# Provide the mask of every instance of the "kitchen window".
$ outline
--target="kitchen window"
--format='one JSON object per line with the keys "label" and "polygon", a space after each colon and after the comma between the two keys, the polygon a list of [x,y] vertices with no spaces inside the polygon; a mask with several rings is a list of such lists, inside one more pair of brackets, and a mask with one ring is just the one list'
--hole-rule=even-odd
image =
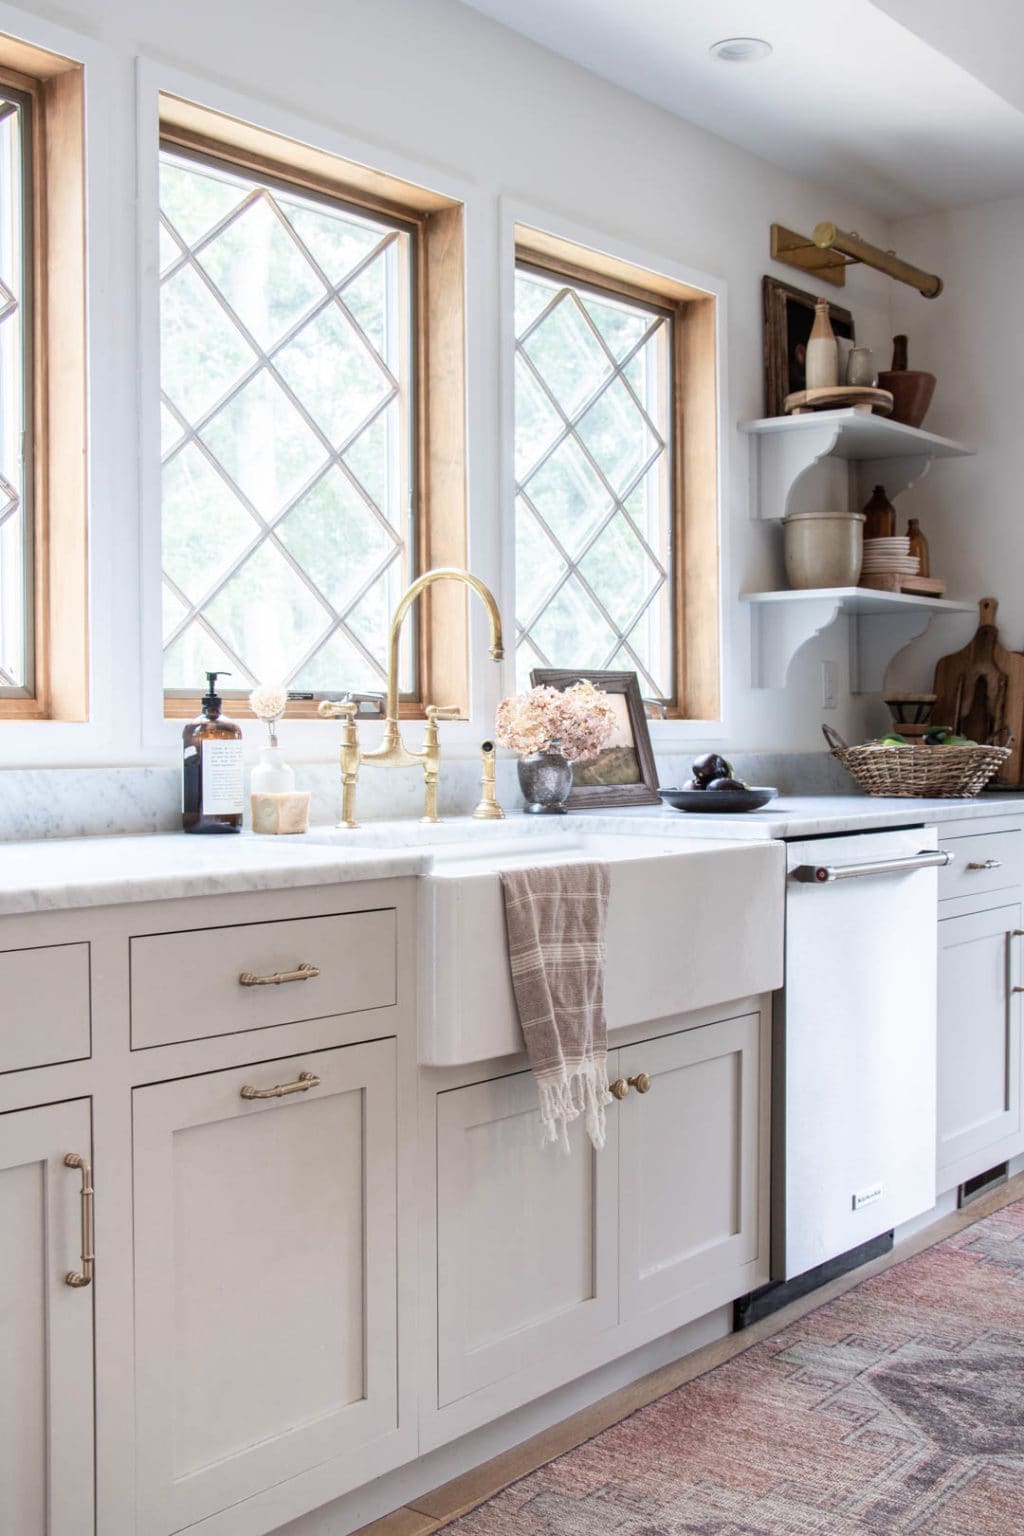
{"label": "kitchen window", "polygon": [[526,687],[532,667],[636,671],[644,696],[660,701],[671,715],[713,719],[718,706],[718,576],[714,298],[550,237],[519,230],[515,286],[515,542],[517,682]]}
{"label": "kitchen window", "polygon": [[[246,694],[257,682],[280,681],[304,700],[288,712],[313,714],[318,695],[384,689],[389,615],[410,580],[429,564],[464,555],[464,492],[451,463],[452,445],[462,452],[461,426],[452,419],[461,395],[461,367],[455,368],[443,409],[430,410],[432,373],[450,342],[438,295],[461,292],[461,208],[424,193],[430,204],[380,194],[381,176],[370,195],[353,180],[357,168],[323,154],[312,168],[289,142],[250,128],[243,142],[216,144],[173,118],[173,104],[166,98],[160,181],[160,290],[162,463],[162,619],[166,713],[188,713],[205,670],[230,672],[225,694]],[[433,643],[442,608],[436,602],[409,631],[400,669],[404,712],[411,713],[439,687],[458,700],[466,690],[438,676],[457,665],[457,652]],[[449,491],[436,518],[426,492]]]}
{"label": "kitchen window", "polygon": [[85,410],[83,133],[81,67],[14,39],[0,38],[0,720],[87,719]]}

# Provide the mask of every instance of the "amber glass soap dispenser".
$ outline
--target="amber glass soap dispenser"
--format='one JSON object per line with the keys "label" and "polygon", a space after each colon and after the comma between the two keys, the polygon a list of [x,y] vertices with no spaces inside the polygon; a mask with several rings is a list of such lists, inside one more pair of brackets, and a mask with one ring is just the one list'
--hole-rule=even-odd
{"label": "amber glass soap dispenser", "polygon": [[183,828],[188,833],[238,833],[242,827],[244,786],[242,732],[238,723],[221,714],[222,698],[216,693],[216,682],[220,672],[207,672],[208,690],[202,699],[202,713],[183,728]]}

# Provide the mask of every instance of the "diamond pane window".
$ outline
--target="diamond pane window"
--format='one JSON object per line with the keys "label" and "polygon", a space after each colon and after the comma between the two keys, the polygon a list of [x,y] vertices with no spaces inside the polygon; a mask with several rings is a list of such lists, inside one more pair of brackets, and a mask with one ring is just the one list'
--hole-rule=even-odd
{"label": "diamond pane window", "polygon": [[31,436],[31,224],[29,99],[2,87],[0,91],[0,695],[25,696],[33,690],[33,572],[31,479],[27,471],[34,457]]}
{"label": "diamond pane window", "polygon": [[[161,153],[161,372],[163,439],[164,683],[168,693],[194,694],[206,668],[226,667],[235,693],[272,679],[312,692],[384,688],[383,623],[415,571],[413,468],[413,236],[410,227],[335,199],[241,172],[220,161],[165,147]],[[417,656],[410,646],[403,658],[402,692],[415,691]]]}
{"label": "diamond pane window", "polygon": [[516,274],[516,607],[518,684],[526,687],[533,666],[636,670],[643,693],[667,701],[675,695],[672,584],[672,315],[662,308],[591,287],[522,263]]}

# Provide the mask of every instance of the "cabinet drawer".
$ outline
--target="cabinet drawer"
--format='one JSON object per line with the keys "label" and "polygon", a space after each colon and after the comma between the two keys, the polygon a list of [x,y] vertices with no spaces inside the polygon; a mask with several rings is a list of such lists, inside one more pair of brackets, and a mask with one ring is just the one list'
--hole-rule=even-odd
{"label": "cabinet drawer", "polygon": [[[396,1003],[396,920],[393,908],[363,912],[133,937],[131,941],[132,1048],[137,1049],[264,1028],[315,1018],[392,1006]],[[304,980],[295,976],[304,968],[313,968]],[[276,984],[261,979],[282,976]]]}
{"label": "cabinet drawer", "polygon": [[4,999],[0,1020],[0,1073],[84,1058],[90,1055],[90,950],[87,942],[0,952],[0,998]]}
{"label": "cabinet drawer", "polygon": [[967,896],[1014,887],[1024,878],[1024,832],[1019,828],[953,837],[944,834],[940,827],[939,832],[940,845],[956,855],[951,864],[939,870],[939,900]]}

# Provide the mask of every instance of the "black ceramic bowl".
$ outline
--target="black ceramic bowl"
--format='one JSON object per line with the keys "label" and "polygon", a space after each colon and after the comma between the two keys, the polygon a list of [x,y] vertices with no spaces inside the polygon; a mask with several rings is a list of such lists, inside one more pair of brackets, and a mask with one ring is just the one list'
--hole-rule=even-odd
{"label": "black ceramic bowl", "polygon": [[778,795],[775,787],[752,787],[744,790],[691,790],[675,788],[659,788],[658,793],[664,802],[679,810],[711,814],[725,814],[755,810],[762,807]]}

